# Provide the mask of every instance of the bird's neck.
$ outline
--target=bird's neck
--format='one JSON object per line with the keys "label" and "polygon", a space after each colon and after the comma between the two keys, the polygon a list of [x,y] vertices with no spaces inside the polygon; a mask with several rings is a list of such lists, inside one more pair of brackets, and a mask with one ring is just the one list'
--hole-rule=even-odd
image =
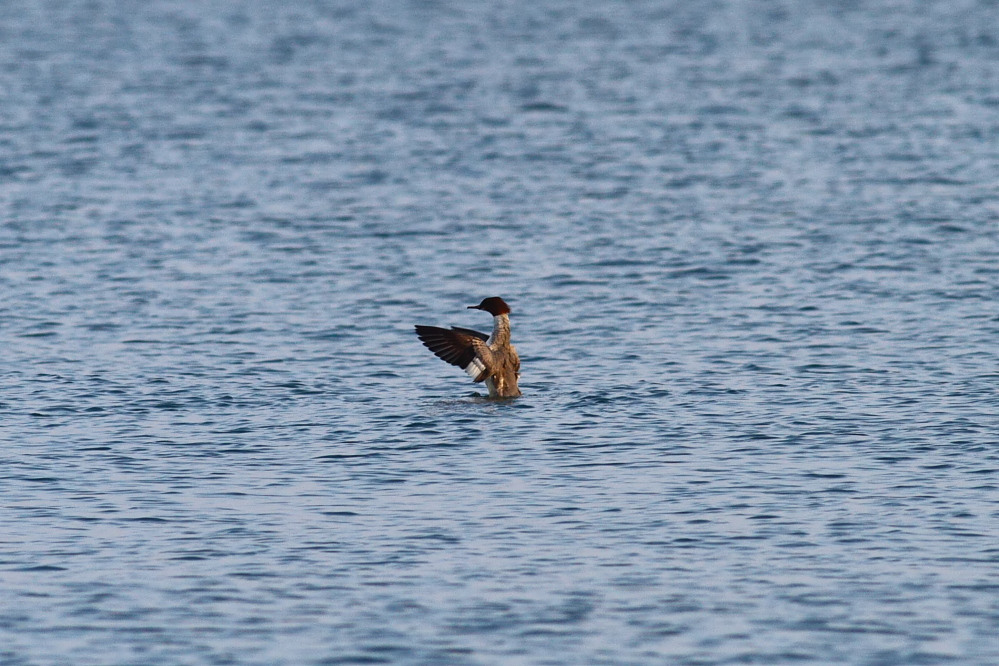
{"label": "bird's neck", "polygon": [[495,345],[500,345],[504,346],[510,344],[510,322],[508,314],[500,314],[493,317],[493,331],[488,343],[490,346]]}

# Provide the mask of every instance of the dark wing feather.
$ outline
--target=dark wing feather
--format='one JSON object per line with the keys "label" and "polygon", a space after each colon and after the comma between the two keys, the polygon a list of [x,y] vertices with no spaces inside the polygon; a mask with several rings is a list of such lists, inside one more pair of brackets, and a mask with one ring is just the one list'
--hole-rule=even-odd
{"label": "dark wing feather", "polygon": [[451,330],[459,333],[475,337],[483,341],[488,341],[489,335],[484,333],[479,332],[474,330],[458,327],[452,327]]}
{"label": "dark wing feather", "polygon": [[481,333],[468,329],[457,328],[447,329],[437,327],[416,325],[415,329],[417,335],[424,345],[440,358],[446,362],[464,369],[472,362],[476,354],[474,339],[485,340],[489,338]]}

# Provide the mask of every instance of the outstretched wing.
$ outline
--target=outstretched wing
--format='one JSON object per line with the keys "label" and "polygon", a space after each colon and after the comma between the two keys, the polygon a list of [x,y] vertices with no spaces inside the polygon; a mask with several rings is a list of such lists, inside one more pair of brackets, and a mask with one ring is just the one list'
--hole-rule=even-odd
{"label": "outstretched wing", "polygon": [[474,330],[455,327],[448,329],[430,326],[416,325],[416,334],[426,347],[444,361],[462,368],[476,382],[484,381],[487,376],[492,355],[486,343],[488,336]]}
{"label": "outstretched wing", "polygon": [[487,334],[476,331],[475,330],[458,327],[452,327],[451,330],[456,332],[474,337],[479,339],[483,341],[487,341],[489,337]]}

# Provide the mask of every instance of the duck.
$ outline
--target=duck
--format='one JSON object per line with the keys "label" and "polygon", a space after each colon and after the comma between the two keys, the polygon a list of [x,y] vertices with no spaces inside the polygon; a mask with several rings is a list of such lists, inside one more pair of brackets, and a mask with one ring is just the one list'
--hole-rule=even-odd
{"label": "duck", "polygon": [[522,395],[518,385],[520,373],[520,361],[516,350],[511,342],[510,307],[500,296],[486,297],[478,304],[466,308],[489,312],[493,318],[493,328],[491,336],[471,329],[457,327],[445,328],[421,325],[415,325],[416,334],[423,344],[439,358],[452,365],[460,367],[477,383],[484,383],[491,399],[515,398]]}

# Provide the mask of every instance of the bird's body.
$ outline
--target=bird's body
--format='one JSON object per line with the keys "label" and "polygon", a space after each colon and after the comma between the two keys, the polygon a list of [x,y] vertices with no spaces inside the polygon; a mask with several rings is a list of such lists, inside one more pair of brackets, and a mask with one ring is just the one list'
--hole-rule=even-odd
{"label": "bird's body", "polygon": [[510,341],[509,307],[500,297],[485,298],[479,305],[468,308],[489,311],[493,316],[493,330],[491,336],[469,329],[454,327],[448,329],[431,326],[416,325],[416,334],[427,348],[444,361],[462,368],[476,382],[484,382],[491,398],[513,398],[521,395],[518,385],[520,362],[516,350]]}

